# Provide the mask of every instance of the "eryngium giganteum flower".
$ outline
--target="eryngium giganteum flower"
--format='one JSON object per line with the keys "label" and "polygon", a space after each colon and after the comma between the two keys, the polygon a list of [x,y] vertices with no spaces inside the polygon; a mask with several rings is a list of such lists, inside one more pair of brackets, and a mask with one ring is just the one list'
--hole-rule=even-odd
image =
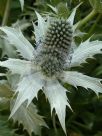
{"label": "eryngium giganteum flower", "polygon": [[41,88],[42,90],[49,101],[51,106],[51,113],[54,108],[57,114],[62,127],[65,132],[66,132],[65,125],[65,121],[66,107],[67,105],[70,109],[71,108],[67,97],[66,94],[68,91],[67,89],[63,87],[63,83],[67,83],[70,84],[75,87],[80,86],[81,86],[87,89],[92,89],[98,95],[99,92],[102,92],[102,87],[101,82],[100,84],[101,79],[93,78],[83,74],[76,71],[70,71],[70,67],[80,66],[81,63],[84,63],[87,58],[91,58],[94,54],[101,53],[102,46],[102,42],[100,41],[94,41],[90,42],[90,40],[88,40],[80,44],[79,47],[76,47],[71,55],[71,60],[70,57],[70,53],[75,43],[73,41],[75,33],[75,29],[76,25],[73,25],[74,18],[76,10],[76,8],[75,8],[70,16],[67,20],[49,17],[45,19],[41,17],[41,15],[37,13],[36,12],[38,19],[38,23],[36,26],[34,23],[34,28],[35,38],[37,46],[36,50],[33,47],[29,42],[23,35],[21,31],[10,27],[1,27],[0,29],[4,32],[5,32],[7,36],[5,37],[9,42],[12,46],[15,46],[18,52],[22,55],[24,59],[22,60],[9,58],[8,60],[0,62],[0,66],[7,67],[11,72],[11,74],[19,74],[20,78],[19,82],[17,86],[16,93],[18,93],[17,98],[11,113],[11,117],[14,115],[17,110],[21,105],[23,103],[27,100],[27,106],[30,104],[34,97],[37,97],[37,93]]}

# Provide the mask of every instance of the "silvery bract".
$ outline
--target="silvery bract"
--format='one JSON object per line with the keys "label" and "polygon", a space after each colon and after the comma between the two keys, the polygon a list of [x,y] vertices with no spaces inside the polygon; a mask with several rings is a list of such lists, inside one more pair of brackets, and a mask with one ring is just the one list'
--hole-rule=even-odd
{"label": "silvery bract", "polygon": [[[10,117],[14,116],[22,104],[27,100],[27,108],[31,102],[32,102],[33,98],[37,96],[39,90],[42,89],[46,97],[49,101],[51,106],[51,113],[54,108],[57,114],[62,127],[66,134],[65,124],[66,106],[71,107],[67,98],[66,93],[69,91],[65,89],[61,83],[66,83],[70,84],[75,87],[80,86],[84,87],[84,88],[93,90],[97,94],[102,91],[101,79],[94,78],[83,74],[76,71],[70,71],[71,67],[79,66],[86,61],[87,58],[92,58],[96,54],[101,53],[102,45],[102,41],[94,41],[90,42],[90,39],[81,43],[78,47],[74,48],[75,47],[74,36],[76,36],[76,30],[77,24],[73,25],[75,13],[77,8],[75,8],[67,20],[49,17],[44,19],[40,14],[36,13],[38,18],[38,25],[34,25],[34,30],[35,38],[37,46],[37,49],[34,49],[30,42],[24,37],[21,31],[10,27],[1,27],[0,29],[8,35],[5,37],[12,45],[16,47],[17,50],[24,59],[23,60],[10,58],[8,60],[0,62],[0,66],[8,68],[11,72],[11,74],[19,74],[20,78],[19,82],[17,86],[16,93],[18,93],[17,98],[13,107]],[[71,51],[73,47],[74,50],[73,53]]]}
{"label": "silvery bract", "polygon": [[[18,121],[19,124],[23,124],[24,131],[26,129],[30,136],[32,135],[32,131],[33,132],[37,135],[41,135],[41,127],[43,126],[47,127],[46,123],[44,121],[42,116],[38,115],[37,111],[38,113],[38,111],[35,105],[31,102],[29,106],[28,107],[27,109],[26,107],[26,103],[27,102],[23,103],[12,117],[14,122]],[[14,101],[11,101],[11,110],[12,108],[12,107],[14,103]]]}
{"label": "silvery bract", "polygon": [[[18,122],[18,125],[22,124],[23,126],[23,130],[27,130],[28,134],[31,136],[33,131],[36,135],[41,135],[41,130],[42,126],[48,127],[45,122],[42,116],[41,117],[38,113],[37,107],[34,105],[35,104],[31,102],[28,107],[27,109],[26,106],[26,102],[24,102],[18,109],[14,115],[12,117],[14,123]],[[16,90],[12,90],[17,86],[15,86],[15,82],[16,84],[19,78],[19,75],[13,74],[15,75],[9,75],[8,73],[7,78],[9,80],[0,80],[0,110],[6,110],[10,108],[10,112],[11,111],[15,102],[15,99],[10,100],[15,92],[14,91]],[[7,76],[4,74],[0,74],[0,76]]]}
{"label": "silvery bract", "polygon": [[19,0],[21,5],[21,9],[23,10],[24,4],[24,0]]}

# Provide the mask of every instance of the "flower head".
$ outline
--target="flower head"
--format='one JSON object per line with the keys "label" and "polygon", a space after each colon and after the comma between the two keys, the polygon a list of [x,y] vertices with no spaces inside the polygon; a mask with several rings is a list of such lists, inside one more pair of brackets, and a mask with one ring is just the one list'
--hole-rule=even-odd
{"label": "flower head", "polygon": [[[13,59],[9,58],[8,60],[0,62],[0,66],[7,67],[11,72],[11,74],[18,74],[20,75],[20,79],[16,89],[16,93],[18,92],[17,98],[11,113],[11,116],[13,116],[21,105],[28,99],[27,106],[30,104],[34,97],[37,97],[37,94],[40,89],[42,89],[49,101],[51,106],[51,112],[54,108],[56,112],[63,129],[66,133],[65,124],[65,118],[66,110],[65,112],[66,106],[67,106],[71,108],[66,95],[67,89],[63,87],[61,83],[65,83],[66,82],[70,84],[75,87],[80,86],[81,86],[87,89],[89,88],[95,91],[96,95],[97,94],[102,91],[101,79],[94,78],[84,75],[81,73],[74,71],[70,71],[71,67],[78,66],[82,63],[84,63],[87,58],[91,58],[94,55],[98,53],[102,53],[101,51],[102,47],[102,42],[100,41],[92,41],[91,43],[89,39],[86,41],[80,44],[78,48],[77,48],[73,51],[72,58],[70,61],[70,65],[71,66],[67,65],[69,59],[70,51],[73,46],[73,39],[75,32],[76,25],[73,25],[74,18],[76,10],[76,8],[75,8],[70,16],[67,20],[61,19],[54,19],[49,17],[47,21],[43,18],[39,15],[41,14],[36,13],[38,18],[38,25],[34,25],[34,30],[36,40],[36,44],[40,42],[39,46],[35,50],[33,47],[29,42],[23,35],[20,30],[17,30],[13,28],[7,27],[1,27],[0,29],[6,33],[7,35],[6,39],[20,52],[24,59],[23,60],[17,59]],[[67,70],[65,69],[69,69],[69,71],[65,71]],[[59,80],[63,81],[60,83]]]}
{"label": "flower head", "polygon": [[64,70],[64,66],[66,62],[66,59],[68,55],[71,45],[72,39],[72,29],[70,23],[65,20],[60,20],[59,19],[55,20],[51,21],[51,22],[46,32],[46,34],[44,40],[42,42],[42,47],[43,48],[39,47],[40,49],[39,53],[37,55],[36,62],[40,65],[41,69],[42,72],[47,76],[56,76],[56,75]]}

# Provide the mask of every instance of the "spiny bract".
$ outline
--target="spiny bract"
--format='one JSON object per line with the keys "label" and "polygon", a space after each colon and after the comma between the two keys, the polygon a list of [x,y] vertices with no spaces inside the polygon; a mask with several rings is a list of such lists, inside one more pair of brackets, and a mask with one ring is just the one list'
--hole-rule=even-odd
{"label": "spiny bract", "polygon": [[[54,21],[55,20],[51,21],[51,22],[46,33],[45,38],[42,44],[42,48],[40,52],[37,57],[38,58],[39,58],[41,69],[44,74],[48,76],[52,76],[57,74],[63,70],[64,69],[64,65],[66,61],[66,57],[67,57],[71,46],[72,36],[72,28],[70,24],[65,20],[57,19]],[[35,60],[38,62],[38,59]]]}

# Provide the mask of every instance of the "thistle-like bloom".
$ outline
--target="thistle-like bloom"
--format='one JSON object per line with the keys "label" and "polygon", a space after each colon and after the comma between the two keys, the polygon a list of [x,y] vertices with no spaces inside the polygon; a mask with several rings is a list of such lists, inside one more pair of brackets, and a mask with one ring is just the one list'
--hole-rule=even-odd
{"label": "thistle-like bloom", "polygon": [[85,87],[83,88],[89,89],[87,88],[94,90],[97,96],[99,92],[102,92],[102,87],[101,82],[100,84],[101,79],[93,78],[83,74],[76,71],[70,71],[70,67],[80,66],[81,63],[84,63],[87,58],[92,58],[92,56],[96,54],[101,53],[102,46],[102,42],[100,41],[94,41],[90,42],[90,40],[88,40],[80,44],[78,48],[76,47],[71,55],[71,59],[69,59],[70,57],[70,53],[74,45],[73,38],[75,34],[75,29],[76,25],[73,25],[74,18],[76,10],[76,8],[75,8],[70,16],[67,20],[61,19],[57,19],[48,17],[46,20],[43,18],[37,13],[36,12],[38,19],[38,25],[34,25],[34,29],[36,44],[38,45],[36,49],[34,49],[32,45],[29,42],[23,35],[20,30],[17,30],[13,28],[7,27],[1,27],[0,29],[6,33],[7,34],[6,38],[10,43],[11,45],[16,47],[17,51],[22,55],[24,59],[20,60],[21,59],[15,59],[9,58],[8,60],[0,62],[0,66],[7,67],[11,72],[11,74],[18,74],[20,75],[20,79],[18,84],[17,85],[16,93],[18,93],[17,98],[11,113],[11,117],[12,117],[21,105],[23,103],[27,100],[27,106],[30,104],[34,97],[37,97],[37,94],[40,89],[42,89],[45,95],[49,101],[51,106],[51,112],[54,108],[57,114],[62,127],[65,132],[66,132],[65,125],[65,121],[66,107],[67,105],[70,109],[71,108],[67,98],[66,93],[68,90],[63,87],[63,84],[66,83],[70,84],[75,87],[80,86]]}

